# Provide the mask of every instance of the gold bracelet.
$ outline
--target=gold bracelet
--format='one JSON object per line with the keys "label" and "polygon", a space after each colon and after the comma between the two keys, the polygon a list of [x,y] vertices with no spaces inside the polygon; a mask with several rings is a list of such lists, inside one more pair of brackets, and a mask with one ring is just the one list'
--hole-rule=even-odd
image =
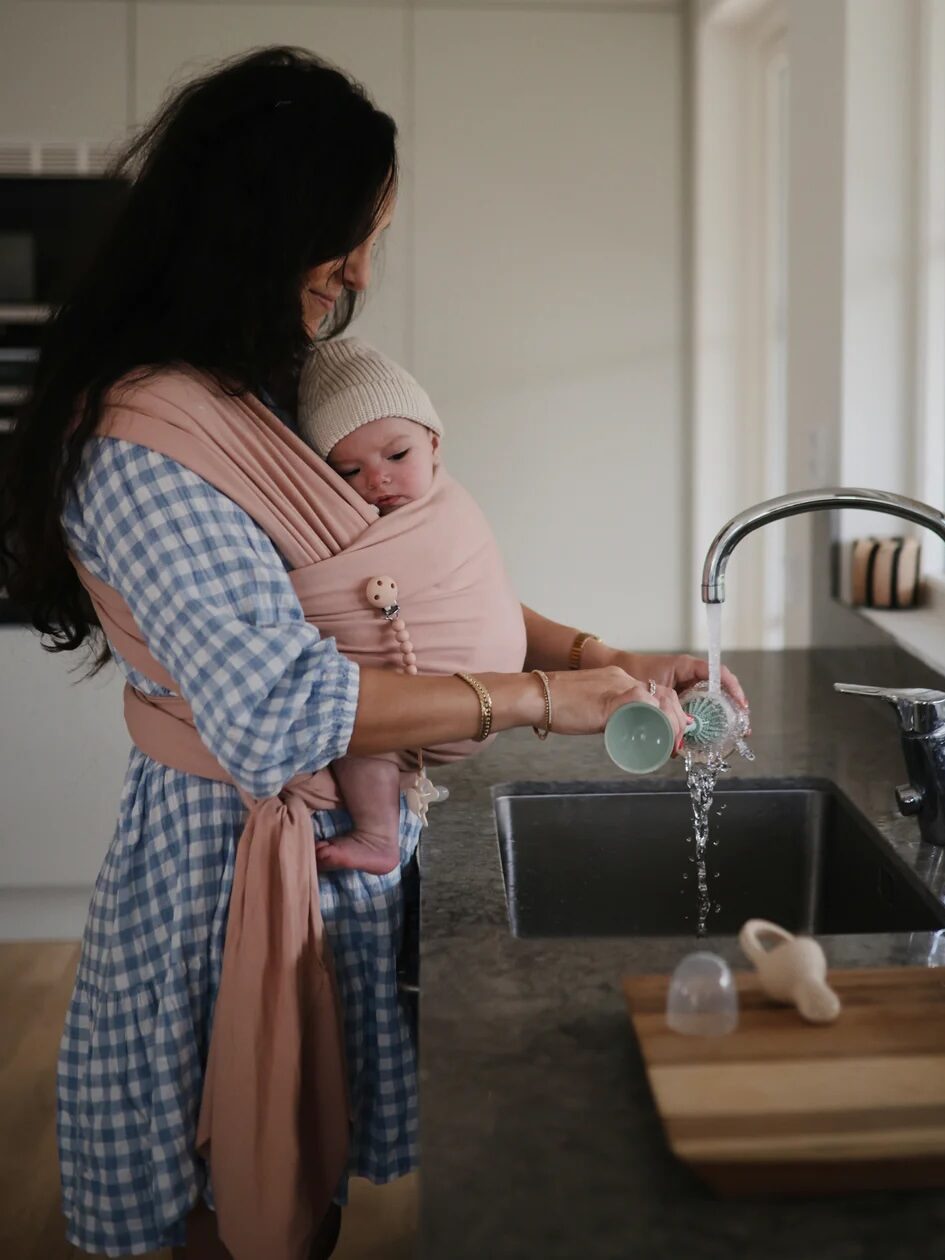
{"label": "gold bracelet", "polygon": [[475,691],[480,703],[480,730],[477,738],[479,742],[484,742],[490,734],[493,720],[493,703],[490,693],[482,683],[476,678],[466,673],[458,672],[453,675],[462,680]]}
{"label": "gold bracelet", "polygon": [[544,727],[540,728],[536,726],[532,728],[536,736],[542,740],[546,740],[552,728],[552,705],[549,679],[546,673],[539,669],[535,669],[530,672],[539,679],[543,690],[545,706]]}
{"label": "gold bracelet", "polygon": [[573,670],[577,670],[581,668],[581,662],[584,646],[588,640],[592,640],[596,642],[602,642],[600,636],[585,632],[578,632],[571,646],[569,657],[569,668]]}

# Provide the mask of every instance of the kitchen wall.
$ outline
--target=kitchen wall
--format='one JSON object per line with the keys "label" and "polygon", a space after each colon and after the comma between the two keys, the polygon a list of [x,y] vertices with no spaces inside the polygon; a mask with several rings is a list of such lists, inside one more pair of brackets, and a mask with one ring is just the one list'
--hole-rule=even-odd
{"label": "kitchen wall", "polygon": [[[358,329],[412,369],[429,390],[445,422],[448,464],[480,500],[493,522],[522,599],[554,617],[595,630],[618,644],[677,646],[684,641],[688,597],[687,448],[683,416],[685,173],[682,4],[537,0],[417,3],[266,3],[100,0],[0,0],[0,143],[12,141],[117,141],[154,109],[169,85],[221,57],[262,43],[285,42],[311,47],[358,75],[401,128],[404,172],[397,220],[387,246],[383,277]],[[73,662],[44,655],[25,629],[0,629],[0,936],[72,936],[79,932],[87,896],[110,835],[127,747],[115,677],[75,685],[66,670]]]}

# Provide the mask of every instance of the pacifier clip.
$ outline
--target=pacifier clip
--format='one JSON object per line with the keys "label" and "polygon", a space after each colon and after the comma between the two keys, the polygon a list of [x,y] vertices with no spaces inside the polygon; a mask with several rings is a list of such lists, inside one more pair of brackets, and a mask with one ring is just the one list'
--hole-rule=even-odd
{"label": "pacifier clip", "polygon": [[[365,595],[369,604],[378,609],[391,627],[403,664],[396,669],[398,673],[416,676],[418,672],[416,655],[399,605],[397,583],[387,575],[370,578],[365,588]],[[437,788],[428,777],[424,769],[423,752],[420,748],[415,754],[418,765],[418,772],[413,784],[406,792],[407,805],[411,812],[418,816],[424,828],[428,825],[427,816],[429,804],[447,799],[450,791],[446,788]]]}

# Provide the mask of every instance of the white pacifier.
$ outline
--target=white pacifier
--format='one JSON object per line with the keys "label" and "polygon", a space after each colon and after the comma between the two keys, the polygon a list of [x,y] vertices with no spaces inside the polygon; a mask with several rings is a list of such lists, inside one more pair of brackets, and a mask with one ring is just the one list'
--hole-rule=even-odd
{"label": "white pacifier", "polygon": [[449,795],[448,789],[444,787],[436,787],[422,769],[418,774],[413,786],[408,789],[405,794],[408,807],[412,813],[419,817],[423,826],[427,826],[427,816],[429,805],[448,799]]}
{"label": "white pacifier", "polygon": [[[827,967],[824,953],[818,942],[809,936],[795,936],[774,923],[754,918],[743,925],[738,938],[741,949],[756,969],[761,987],[767,995],[777,1001],[795,1006],[804,1019],[817,1023],[826,1023],[834,1021],[842,1008],[839,998],[826,982]],[[773,939],[772,948],[766,948],[761,938]]]}

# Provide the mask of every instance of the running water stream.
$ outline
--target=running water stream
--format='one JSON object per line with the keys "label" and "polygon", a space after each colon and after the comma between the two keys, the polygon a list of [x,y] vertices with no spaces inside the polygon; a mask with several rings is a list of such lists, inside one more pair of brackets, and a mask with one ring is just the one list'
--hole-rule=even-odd
{"label": "running water stream", "polygon": [[[710,826],[709,820],[719,776],[729,768],[724,758],[728,750],[711,750],[705,761],[696,761],[690,752],[685,755],[685,766],[692,809],[697,891],[697,936],[706,936],[712,903],[709,891],[706,858]],[[721,692],[721,604],[707,604],[709,683],[709,695]],[[748,759],[754,758],[742,739],[735,742],[739,752]],[[715,910],[720,908],[716,902]]]}
{"label": "running water stream", "polygon": [[710,603],[706,605],[708,640],[709,690],[710,694],[717,693],[721,690],[721,617],[723,604],[717,603]]}
{"label": "running water stream", "polygon": [[728,767],[720,755],[713,753],[705,763],[695,763],[688,754],[686,760],[687,781],[692,808],[697,894],[697,935],[701,937],[707,935],[707,924],[711,906],[706,858],[710,826],[709,818],[719,775]]}

